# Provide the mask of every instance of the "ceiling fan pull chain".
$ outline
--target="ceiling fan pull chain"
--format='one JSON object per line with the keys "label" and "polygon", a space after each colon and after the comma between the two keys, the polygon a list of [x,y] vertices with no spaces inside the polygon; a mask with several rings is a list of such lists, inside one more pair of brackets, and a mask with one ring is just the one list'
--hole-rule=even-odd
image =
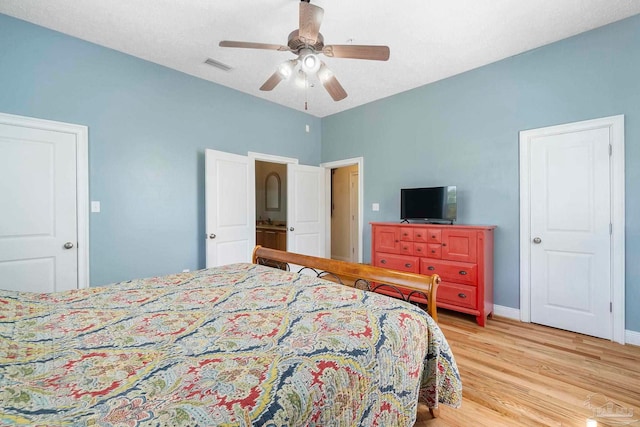
{"label": "ceiling fan pull chain", "polygon": [[308,92],[309,84],[308,77],[307,73],[304,73],[305,79],[305,85],[304,89],[305,97],[305,111],[308,111]]}

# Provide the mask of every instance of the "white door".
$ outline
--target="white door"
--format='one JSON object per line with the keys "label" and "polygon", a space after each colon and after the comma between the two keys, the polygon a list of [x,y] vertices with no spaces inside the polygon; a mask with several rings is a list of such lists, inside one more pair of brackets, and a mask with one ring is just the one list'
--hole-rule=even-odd
{"label": "white door", "polygon": [[542,324],[604,338],[612,338],[611,291],[611,249],[610,226],[611,219],[610,168],[609,152],[610,132],[608,127],[581,129],[536,137],[530,140],[530,229],[531,321]]}
{"label": "white door", "polygon": [[287,225],[288,229],[287,242],[287,251],[321,257],[325,257],[325,203],[324,168],[318,167],[294,164],[288,164],[288,194]]}
{"label": "white door", "polygon": [[[20,291],[49,292],[77,289],[79,285],[78,264],[77,172],[76,167],[77,145],[77,134],[33,127],[26,123],[20,125],[0,123],[0,288]],[[39,122],[34,118],[35,127]]]}
{"label": "white door", "polygon": [[358,200],[359,188],[358,190],[359,180],[358,172],[351,172],[349,185],[350,205],[350,262],[358,262],[359,244],[358,240],[359,230]]}
{"label": "white door", "polygon": [[207,268],[233,263],[244,262],[251,262],[252,252],[255,245],[255,168],[253,159],[244,156],[206,149],[205,155],[205,194],[206,216],[206,264]]}

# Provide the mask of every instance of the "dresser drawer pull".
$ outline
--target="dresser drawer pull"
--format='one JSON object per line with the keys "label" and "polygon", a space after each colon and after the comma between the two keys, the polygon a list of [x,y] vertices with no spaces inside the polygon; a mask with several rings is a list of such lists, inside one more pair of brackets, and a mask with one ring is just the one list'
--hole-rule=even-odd
{"label": "dresser drawer pull", "polygon": [[458,272],[460,273],[458,274],[463,275],[467,275],[468,273],[466,271],[462,270]]}
{"label": "dresser drawer pull", "polygon": [[403,233],[403,236],[408,236],[408,233]]}
{"label": "dresser drawer pull", "polygon": [[405,246],[404,245],[403,250],[408,250],[408,248],[409,247]]}
{"label": "dresser drawer pull", "polygon": [[431,266],[429,266],[428,269],[429,270],[433,271],[434,269],[435,271],[435,267]]}
{"label": "dresser drawer pull", "polygon": [[416,237],[419,238],[421,237],[421,234],[416,234]]}
{"label": "dresser drawer pull", "polygon": [[383,259],[379,262],[382,264],[386,264],[388,262],[384,259]]}
{"label": "dresser drawer pull", "polygon": [[410,268],[411,268],[412,264],[411,266],[411,263],[407,263],[406,262],[405,267]]}
{"label": "dresser drawer pull", "polygon": [[448,246],[447,245],[446,243],[442,243],[443,248],[444,246]]}
{"label": "dresser drawer pull", "polygon": [[422,251],[421,248],[417,248],[416,250],[417,252],[421,252]]}
{"label": "dresser drawer pull", "polygon": [[458,297],[464,299],[467,297],[466,294],[462,293],[460,293],[459,292]]}
{"label": "dresser drawer pull", "polygon": [[430,251],[433,253],[436,253],[436,251],[434,250]]}
{"label": "dresser drawer pull", "polygon": [[430,236],[434,239],[437,237],[434,235]]}

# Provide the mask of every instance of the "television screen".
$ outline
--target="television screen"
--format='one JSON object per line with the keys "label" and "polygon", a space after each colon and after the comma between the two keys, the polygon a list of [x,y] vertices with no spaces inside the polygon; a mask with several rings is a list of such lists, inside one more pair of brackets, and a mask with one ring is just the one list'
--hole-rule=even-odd
{"label": "television screen", "polygon": [[401,189],[401,219],[406,220],[447,221],[452,222],[456,220],[457,214],[456,186],[447,186],[443,187],[437,187]]}

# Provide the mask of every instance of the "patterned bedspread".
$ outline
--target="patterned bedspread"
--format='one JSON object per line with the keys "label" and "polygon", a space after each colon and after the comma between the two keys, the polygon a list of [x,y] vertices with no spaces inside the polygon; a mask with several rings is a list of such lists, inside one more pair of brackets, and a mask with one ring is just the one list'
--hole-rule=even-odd
{"label": "patterned bedspread", "polygon": [[104,287],[49,294],[37,294],[0,291],[0,425],[51,426],[411,426],[415,420],[418,399],[435,408],[439,402],[458,407],[461,401],[461,385],[456,365],[446,341],[435,322],[419,308],[397,300],[318,279],[251,264],[237,264],[170,276],[124,282]]}

